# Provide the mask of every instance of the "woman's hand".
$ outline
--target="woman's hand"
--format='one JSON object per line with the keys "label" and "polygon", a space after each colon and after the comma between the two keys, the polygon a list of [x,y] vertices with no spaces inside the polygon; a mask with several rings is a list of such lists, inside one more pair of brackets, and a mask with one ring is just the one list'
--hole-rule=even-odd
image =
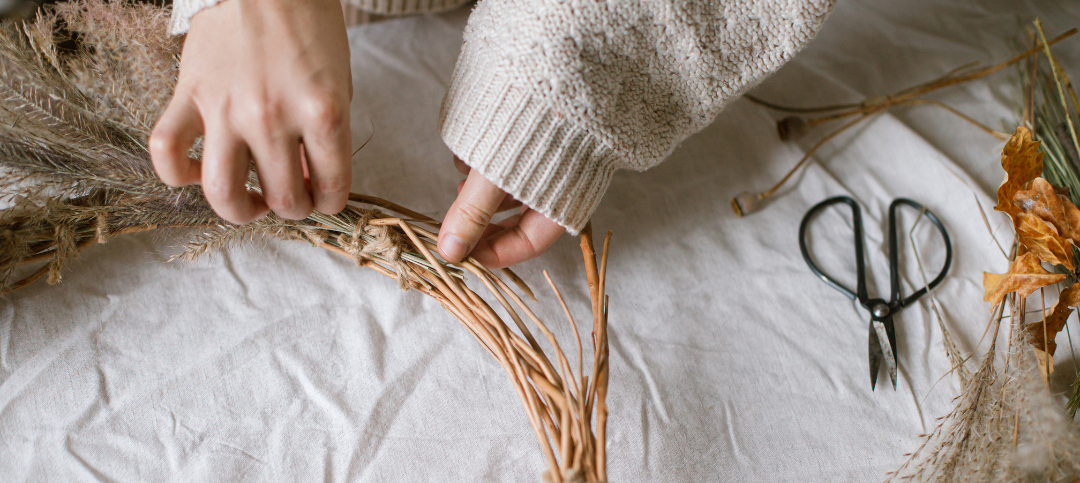
{"label": "woman's hand", "polygon": [[[458,185],[458,197],[449,209],[439,233],[438,249],[442,258],[456,263],[469,255],[491,269],[507,267],[537,257],[549,248],[566,231],[563,227],[539,213],[521,204],[459,159],[455,158],[455,165],[468,178]],[[496,224],[489,224],[495,213],[521,206],[521,212]]]}
{"label": "woman's hand", "polygon": [[[339,0],[227,0],[194,16],[184,45],[178,83],[173,99],[159,120],[150,139],[150,154],[159,177],[172,187],[200,183],[209,203],[223,219],[239,225],[264,216],[269,209],[287,219],[304,219],[314,209],[330,214],[340,211],[346,203],[351,182],[351,134],[349,124],[349,106],[352,94],[349,48]],[[250,161],[254,161],[262,192],[262,196],[245,188]],[[189,158],[188,150],[200,135],[204,137],[202,162]]]}

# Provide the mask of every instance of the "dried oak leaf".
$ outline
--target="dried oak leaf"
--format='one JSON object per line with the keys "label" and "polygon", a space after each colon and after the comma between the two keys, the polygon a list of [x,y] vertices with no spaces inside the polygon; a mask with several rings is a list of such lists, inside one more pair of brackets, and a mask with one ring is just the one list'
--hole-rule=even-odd
{"label": "dried oak leaf", "polygon": [[1019,242],[1031,252],[1036,254],[1040,260],[1056,265],[1062,265],[1071,272],[1075,269],[1071,245],[1068,241],[1061,237],[1056,228],[1039,217],[1030,213],[1020,212],[1014,218]]}
{"label": "dried oak leaf", "polygon": [[998,204],[993,209],[1004,212],[1012,217],[1021,210],[1013,204],[1015,193],[1023,189],[1027,183],[1033,180],[1042,173],[1043,165],[1042,159],[1043,155],[1038,149],[1040,143],[1032,139],[1031,131],[1020,125],[1004,147],[1001,156],[1001,164],[1006,173],[1006,177],[997,191]]}
{"label": "dried oak leaf", "polygon": [[985,292],[983,300],[997,306],[1007,293],[1015,292],[1022,297],[1026,297],[1041,287],[1059,282],[1065,278],[1065,274],[1054,274],[1047,271],[1043,268],[1037,255],[1031,251],[1016,258],[1006,274],[995,274],[984,272],[983,283]]}
{"label": "dried oak leaf", "polygon": [[1043,351],[1052,356],[1056,350],[1056,336],[1064,327],[1068,318],[1072,313],[1074,308],[1080,306],[1080,285],[1075,284],[1062,291],[1057,302],[1053,307],[1050,314],[1046,316],[1044,321],[1028,325],[1026,329],[1032,337],[1031,341],[1034,348],[1039,351]]}
{"label": "dried oak leaf", "polygon": [[1032,181],[1030,190],[1020,190],[1015,193],[1013,201],[1014,206],[1024,212],[1030,213],[1055,227],[1059,235],[1075,245],[1080,246],[1080,210],[1065,196],[1061,194],[1043,178],[1036,178]]}

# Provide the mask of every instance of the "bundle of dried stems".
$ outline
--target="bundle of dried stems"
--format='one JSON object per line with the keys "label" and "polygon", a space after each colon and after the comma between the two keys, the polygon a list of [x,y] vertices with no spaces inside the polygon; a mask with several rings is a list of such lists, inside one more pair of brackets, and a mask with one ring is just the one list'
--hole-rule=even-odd
{"label": "bundle of dried stems", "polygon": [[[1073,481],[1080,477],[1080,436],[1040,376],[1037,358],[1026,328],[1024,298],[1014,294],[994,308],[989,325],[991,345],[974,373],[961,379],[962,391],[953,410],[940,418],[915,451],[908,455],[901,467],[888,475],[887,481],[930,481],[975,482],[1018,481],[1028,482]],[[1007,324],[1008,336],[1003,363],[999,362],[998,332],[1001,328],[1006,302],[1011,306]]]}
{"label": "bundle of dried stems", "polygon": [[[415,289],[435,299],[462,324],[505,370],[521,401],[550,469],[543,476],[553,482],[605,481],[608,363],[606,272],[610,232],[605,239],[599,265],[588,228],[581,239],[592,302],[592,375],[584,375],[584,348],[574,320],[554,284],[548,279],[570,322],[577,351],[576,370],[548,327],[501,278],[472,259],[453,265],[436,257],[437,233],[439,222],[387,201],[353,193],[348,208],[334,216],[316,213],[298,222],[271,216],[244,226],[230,225],[214,215],[198,187],[172,189],[157,180],[149,160],[146,141],[154,122],[171,96],[177,73],[179,41],[166,36],[167,9],[112,0],[79,0],[51,6],[30,23],[0,23],[0,193],[4,207],[0,212],[0,285],[5,295],[47,275],[49,283],[60,282],[63,264],[89,245],[123,234],[169,228],[198,229],[199,233],[173,258],[189,259],[256,236],[303,241],[347,257],[397,281],[405,289]],[[490,304],[463,282],[467,272],[475,276],[513,323],[508,325]],[[527,321],[543,334],[554,357],[550,358],[529,329]],[[511,271],[502,272],[530,298],[533,293]],[[252,175],[248,188],[260,189]],[[14,275],[43,266],[20,278]]]}

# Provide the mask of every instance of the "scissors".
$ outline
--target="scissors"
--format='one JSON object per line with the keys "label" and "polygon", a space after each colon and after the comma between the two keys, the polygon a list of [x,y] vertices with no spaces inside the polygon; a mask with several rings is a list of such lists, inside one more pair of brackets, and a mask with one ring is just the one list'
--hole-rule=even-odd
{"label": "scissors", "polygon": [[[906,198],[897,198],[890,204],[888,212],[889,235],[889,256],[891,295],[889,301],[879,298],[870,298],[867,293],[865,276],[863,234],[860,206],[848,196],[837,196],[823,201],[812,207],[803,218],[799,230],[799,244],[802,255],[812,272],[827,284],[841,292],[853,301],[857,300],[871,315],[869,330],[869,366],[872,390],[876,389],[876,383],[880,366],[884,363],[895,391],[897,366],[894,315],[917,300],[939,284],[945,277],[952,261],[952,246],[946,229],[938,217],[923,205]],[[906,205],[919,210],[937,229],[943,238],[946,250],[945,262],[939,274],[923,288],[905,298],[901,294],[899,266],[898,233],[896,222],[896,213],[899,205]],[[806,232],[813,216],[827,207],[841,203],[848,205],[852,212],[857,272],[857,286],[853,291],[823,272],[812,259],[806,243]]]}

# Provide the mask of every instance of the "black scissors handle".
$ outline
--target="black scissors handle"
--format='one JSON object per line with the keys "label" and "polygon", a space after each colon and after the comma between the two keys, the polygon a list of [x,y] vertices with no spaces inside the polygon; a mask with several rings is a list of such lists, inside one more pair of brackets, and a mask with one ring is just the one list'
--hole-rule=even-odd
{"label": "black scissors handle", "polygon": [[[851,299],[859,301],[862,306],[872,311],[880,301],[869,299],[866,287],[862,220],[860,207],[854,199],[846,196],[837,196],[823,201],[812,207],[802,219],[799,230],[799,242],[802,256],[813,273],[826,283]],[[891,295],[886,314],[890,314],[910,304],[938,285],[945,277],[951,264],[952,256],[952,248],[949,235],[940,219],[931,211],[921,204],[906,198],[897,198],[889,206],[889,251]],[[900,290],[898,231],[896,224],[896,211],[901,204],[920,210],[942,235],[946,250],[946,257],[943,267],[937,276],[925,286],[906,298],[902,298]],[[848,205],[852,212],[852,226],[854,233],[857,279],[856,290],[852,290],[822,271],[810,255],[806,240],[806,233],[810,222],[817,213],[828,207],[840,203]]]}
{"label": "black scissors handle", "polygon": [[[834,288],[853,300],[863,301],[869,298],[866,291],[864,272],[864,253],[861,210],[858,204],[852,198],[845,196],[838,196],[824,200],[815,205],[804,215],[799,228],[799,240],[800,250],[805,261],[813,273],[828,285]],[[857,281],[856,291],[853,291],[821,270],[811,256],[808,249],[805,236],[811,220],[817,213],[830,206],[839,203],[843,203],[849,206],[852,212],[852,225],[854,233],[854,242],[856,259]]]}
{"label": "black scissors handle", "polygon": [[[946,229],[940,219],[930,210],[924,206],[912,200],[904,198],[897,198],[890,205],[888,219],[890,228],[889,243],[891,298],[892,303],[899,302],[900,307],[906,307],[912,303],[942,282],[951,266],[952,256],[952,247],[950,238]],[[946,257],[942,268],[937,276],[925,286],[906,298],[901,298],[899,276],[898,228],[896,224],[896,210],[902,204],[920,210],[922,216],[926,217],[937,229],[942,237],[946,250]]]}

